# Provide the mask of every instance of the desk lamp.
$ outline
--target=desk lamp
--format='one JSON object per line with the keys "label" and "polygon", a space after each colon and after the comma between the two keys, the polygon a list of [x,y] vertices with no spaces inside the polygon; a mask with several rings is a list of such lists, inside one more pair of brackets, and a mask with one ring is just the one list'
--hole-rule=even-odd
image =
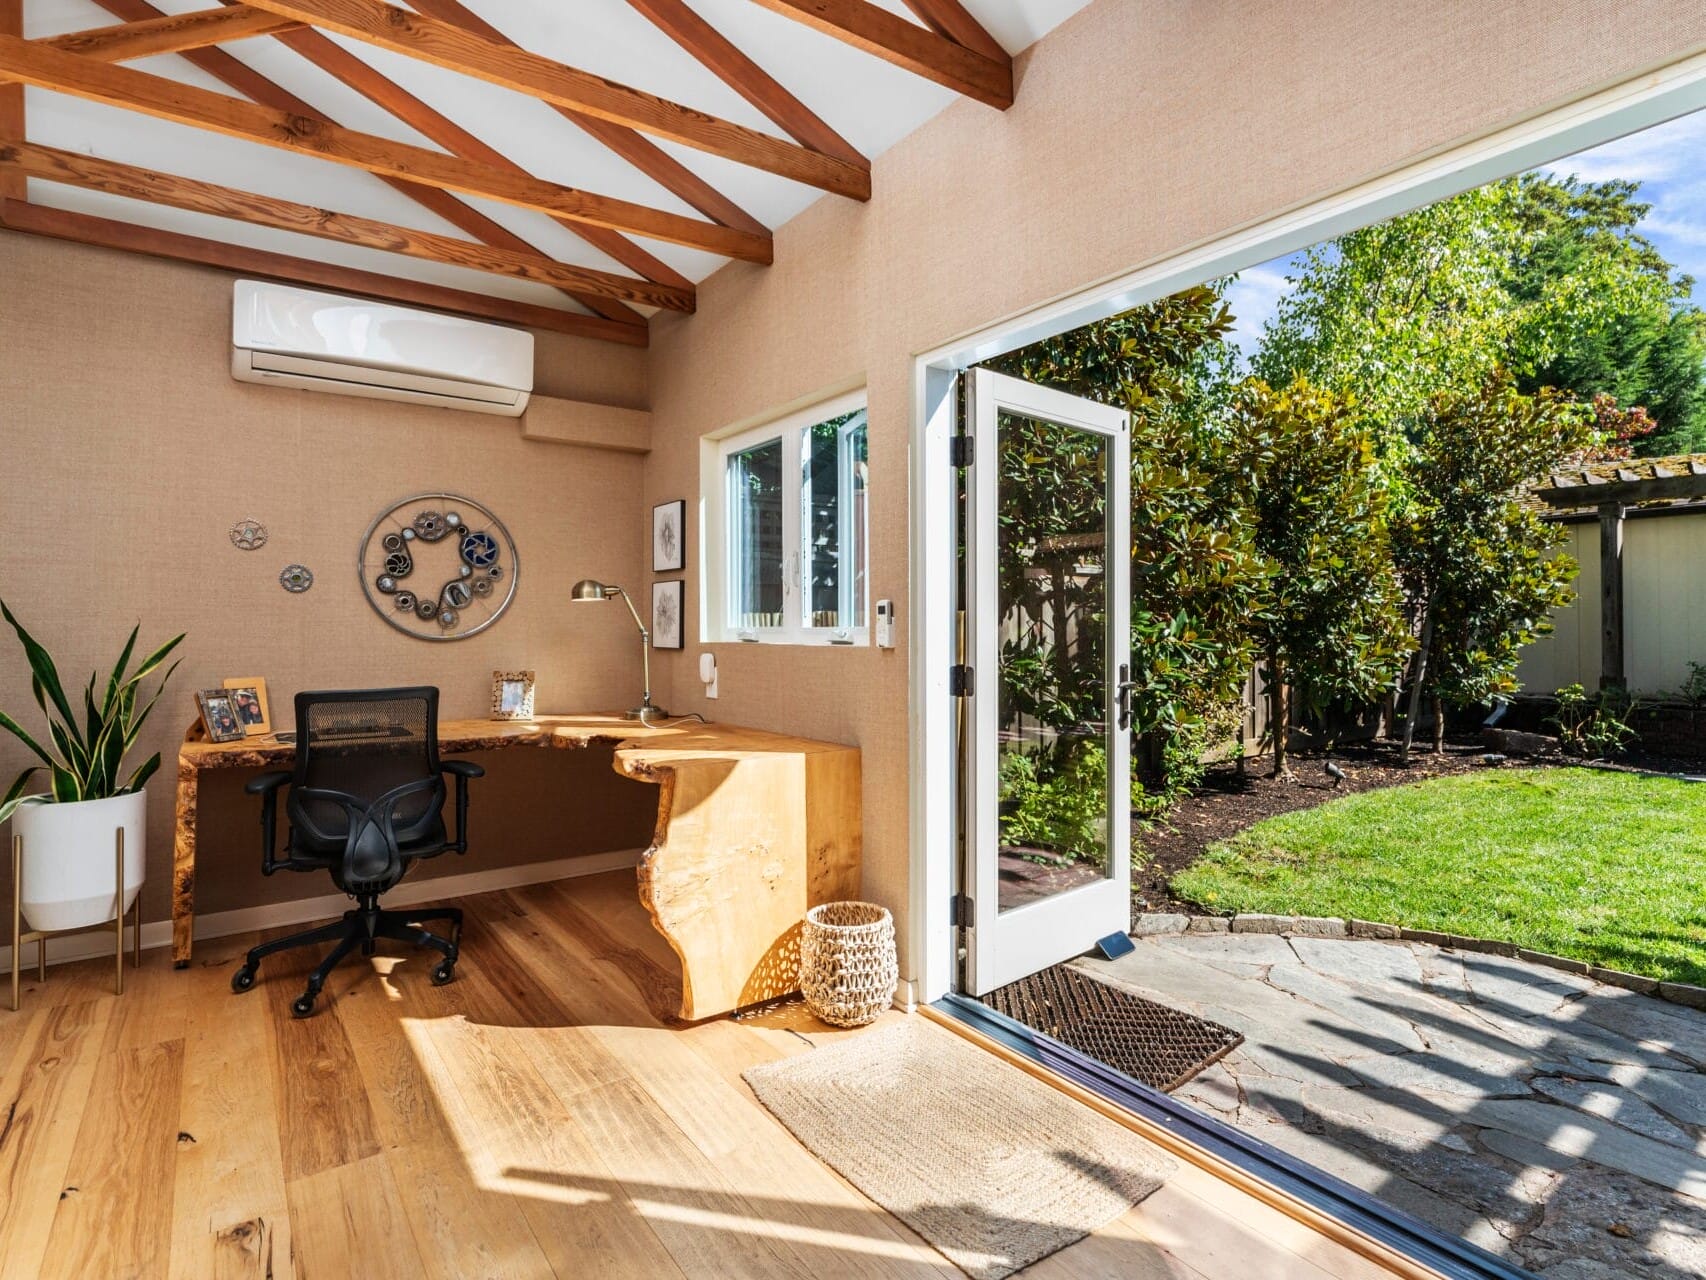
{"label": "desk lamp", "polygon": [[571,600],[575,602],[602,602],[620,595],[627,605],[641,633],[644,677],[644,690],[641,704],[625,713],[625,718],[643,721],[646,717],[667,718],[668,713],[651,702],[650,686],[649,657],[651,645],[650,633],[625,589],[617,585],[611,585],[585,578],[574,585],[571,592]]}

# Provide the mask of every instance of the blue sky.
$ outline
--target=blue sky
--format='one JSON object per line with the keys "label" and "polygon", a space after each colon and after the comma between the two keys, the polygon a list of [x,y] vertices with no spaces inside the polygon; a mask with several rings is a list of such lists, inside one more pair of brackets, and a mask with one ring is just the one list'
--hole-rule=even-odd
{"label": "blue sky", "polygon": [[[1654,206],[1640,228],[1668,260],[1696,280],[1695,298],[1706,306],[1706,167],[1699,160],[1706,152],[1706,110],[1562,159],[1543,168],[1545,172],[1597,182],[1619,177],[1641,183],[1639,198]],[[1288,288],[1285,277],[1292,269],[1292,257],[1273,260],[1244,271],[1228,293],[1228,302],[1238,320],[1230,338],[1246,358],[1256,349],[1262,329]]]}

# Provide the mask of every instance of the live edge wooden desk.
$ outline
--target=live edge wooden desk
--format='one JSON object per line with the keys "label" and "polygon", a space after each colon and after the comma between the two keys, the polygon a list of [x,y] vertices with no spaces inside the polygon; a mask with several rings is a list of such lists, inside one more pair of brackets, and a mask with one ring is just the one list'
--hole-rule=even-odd
{"label": "live edge wooden desk", "polygon": [[[798,924],[810,906],[859,895],[861,854],[860,755],[856,748],[723,725],[644,726],[613,715],[543,717],[525,722],[474,720],[440,722],[439,747],[444,755],[524,746],[557,749],[613,748],[616,774],[661,788],[654,840],[638,866],[639,898],[681,959],[683,973],[682,1019],[698,1020],[796,991]],[[290,766],[295,745],[266,738],[219,744],[204,741],[197,723],[179,751],[173,889],[173,959],[180,969],[191,960],[196,878],[198,785],[203,770]]]}

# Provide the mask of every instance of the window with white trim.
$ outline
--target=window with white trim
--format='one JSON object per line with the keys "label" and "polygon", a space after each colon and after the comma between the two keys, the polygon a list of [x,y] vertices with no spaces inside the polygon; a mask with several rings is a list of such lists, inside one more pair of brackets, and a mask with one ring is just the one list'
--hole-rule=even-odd
{"label": "window with white trim", "polygon": [[706,503],[711,519],[706,553],[720,563],[709,564],[706,631],[711,639],[804,644],[863,644],[868,640],[868,442],[864,393],[860,392],[716,442],[714,465],[708,469]]}

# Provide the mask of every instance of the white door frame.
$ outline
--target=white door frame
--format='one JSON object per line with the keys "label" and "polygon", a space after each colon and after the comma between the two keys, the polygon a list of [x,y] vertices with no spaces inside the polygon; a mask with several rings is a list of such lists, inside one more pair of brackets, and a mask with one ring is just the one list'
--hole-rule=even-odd
{"label": "white door frame", "polygon": [[957,871],[955,710],[948,683],[955,650],[953,535],[956,511],[949,441],[954,431],[959,375],[980,361],[1445,198],[1706,107],[1706,53],[1697,53],[1415,161],[1336,193],[1298,206],[949,341],[916,356],[910,445],[909,706],[910,826],[909,969],[896,1000],[903,1004],[936,1000],[951,991],[957,975],[956,939],[951,916]]}

